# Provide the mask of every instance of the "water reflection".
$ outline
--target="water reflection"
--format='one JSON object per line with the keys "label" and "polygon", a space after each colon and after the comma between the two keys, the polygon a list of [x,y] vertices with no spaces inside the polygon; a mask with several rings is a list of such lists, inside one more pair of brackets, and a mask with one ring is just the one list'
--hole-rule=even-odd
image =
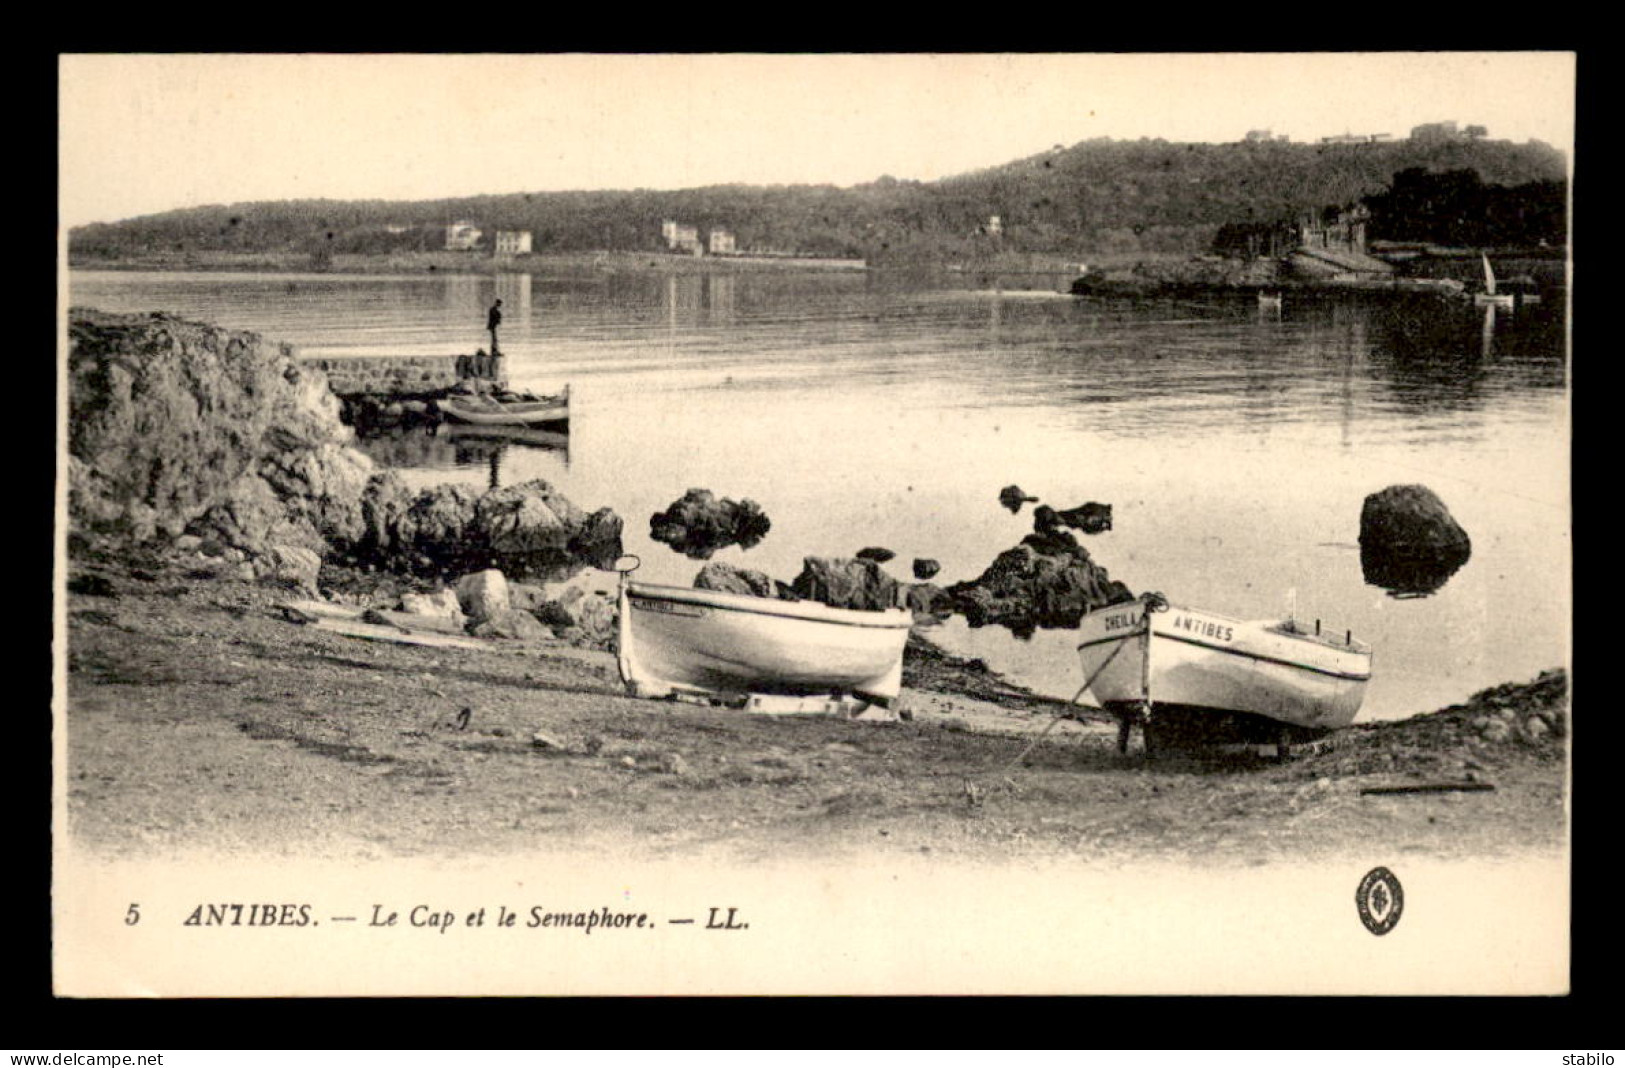
{"label": "water reflection", "polygon": [[1436,594],[1466,563],[1470,554],[1407,557],[1383,554],[1362,544],[1360,557],[1363,577],[1367,585],[1384,589],[1390,597],[1397,599],[1412,599]]}
{"label": "water reflection", "polygon": [[[505,276],[332,277],[73,272],[71,302],[117,311],[166,310],[330,352],[451,354],[482,344],[485,310],[498,294],[511,309],[514,380],[550,392],[569,382],[601,399],[584,457],[544,444],[469,442],[418,430],[361,442],[410,482],[485,485],[548,477],[574,502],[647,517],[669,504],[673,488],[710,483],[762,501],[776,532],[753,550],[766,572],[795,573],[805,552],[848,552],[860,543],[897,545],[941,561],[946,575],[971,578],[1009,544],[1013,517],[989,498],[1012,480],[1046,496],[1115,501],[1116,529],[1099,535],[1098,560],[1134,588],[1162,588],[1248,616],[1274,610],[1277,589],[1293,584],[1377,645],[1383,660],[1366,705],[1376,715],[1420,711],[1563,661],[1569,606],[1543,577],[1569,569],[1564,301],[1497,312],[1487,339],[1484,310],[1429,301],[1390,305],[1285,297],[1279,318],[1261,315],[1256,301],[1048,299],[927,289],[864,273],[671,274],[656,268]],[[1350,501],[1378,485],[1437,482],[1481,535],[1481,556],[1425,601],[1397,603],[1366,585],[1352,543]],[[1060,642],[1053,652],[1020,661],[1018,677],[1068,697],[1077,687],[1075,655]],[[692,568],[632,523],[627,547],[669,567],[658,581],[691,582]],[[1424,585],[1403,575],[1387,587],[1402,597]],[[960,654],[1021,657],[1004,644]]]}
{"label": "water reflection", "polygon": [[503,462],[526,454],[551,456],[566,472],[570,464],[570,439],[568,433],[525,428],[481,427],[444,423],[437,425],[400,426],[372,429],[357,434],[355,445],[378,465],[391,468],[447,470],[480,466],[486,466],[491,489],[501,484]]}
{"label": "water reflection", "polygon": [[737,276],[730,274],[699,273],[689,274],[673,274],[667,276],[664,281],[661,304],[668,329],[673,331],[682,326],[731,324],[736,320]]}
{"label": "water reflection", "polygon": [[494,298],[502,299],[505,325],[510,330],[525,335],[530,334],[532,310],[532,276],[527,273],[498,273],[494,279]]}

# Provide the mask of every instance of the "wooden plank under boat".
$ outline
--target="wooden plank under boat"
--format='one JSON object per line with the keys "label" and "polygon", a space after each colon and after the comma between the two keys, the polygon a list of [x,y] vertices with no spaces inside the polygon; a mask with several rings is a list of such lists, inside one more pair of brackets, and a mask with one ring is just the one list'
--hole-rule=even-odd
{"label": "wooden plank under boat", "polygon": [[691,695],[742,699],[752,695],[826,696],[855,698],[858,703],[890,707],[900,695],[903,650],[913,621],[911,612],[897,608],[880,611],[840,609],[809,601],[794,602],[698,589],[631,582],[623,571],[620,589],[619,666],[622,681],[633,696],[656,698]]}
{"label": "wooden plank under boat", "polygon": [[569,422],[569,391],[568,387],[558,396],[506,401],[486,394],[452,395],[436,402],[440,413],[449,421],[473,425],[491,426],[534,427]]}
{"label": "wooden plank under boat", "polygon": [[1291,620],[1240,620],[1212,612],[1169,604],[1153,594],[1131,603],[1110,606],[1085,615],[1079,624],[1078,651],[1088,691],[1101,706],[1124,713],[1131,708],[1155,723],[1162,708],[1169,716],[1260,719],[1312,734],[1348,727],[1358,713],[1371,672],[1372,649],[1346,633],[1324,633]]}

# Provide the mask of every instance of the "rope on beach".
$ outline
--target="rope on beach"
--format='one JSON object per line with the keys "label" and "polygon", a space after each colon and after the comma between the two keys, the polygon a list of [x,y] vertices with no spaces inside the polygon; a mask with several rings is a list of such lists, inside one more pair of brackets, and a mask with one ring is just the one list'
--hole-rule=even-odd
{"label": "rope on beach", "polygon": [[[1055,715],[1041,733],[1030,742],[1004,769],[1007,772],[1014,769],[1049,732],[1062,719],[1070,713],[1062,712]],[[1079,698],[1091,687],[1093,683],[1115,658],[1129,643],[1125,639],[1113,651],[1094,673],[1089,676],[1068,704],[1076,704]]]}

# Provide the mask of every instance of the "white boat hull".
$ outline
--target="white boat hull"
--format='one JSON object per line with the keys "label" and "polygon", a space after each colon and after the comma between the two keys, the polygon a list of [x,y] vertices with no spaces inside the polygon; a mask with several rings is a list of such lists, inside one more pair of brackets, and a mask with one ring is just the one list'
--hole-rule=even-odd
{"label": "white boat hull", "polygon": [[1140,601],[1092,612],[1079,623],[1079,655],[1089,694],[1103,706],[1142,705],[1155,717],[1158,705],[1252,715],[1315,731],[1333,730],[1348,726],[1358,713],[1370,675],[1370,648],[1346,638],[1309,634],[1278,621],[1245,621],[1174,605],[1158,612]]}
{"label": "white boat hull", "polygon": [[849,695],[885,705],[900,694],[902,654],[913,616],[901,608],[878,612],[836,609],[812,602],[790,602],[710,591],[623,581],[620,594],[620,674],[633,696],[661,697],[694,692],[725,697],[754,694]]}

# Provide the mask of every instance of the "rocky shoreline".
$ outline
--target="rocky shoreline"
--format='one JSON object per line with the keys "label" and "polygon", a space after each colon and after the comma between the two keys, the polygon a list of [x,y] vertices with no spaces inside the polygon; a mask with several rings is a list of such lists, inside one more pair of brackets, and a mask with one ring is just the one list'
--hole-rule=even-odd
{"label": "rocky shoreline", "polygon": [[[866,723],[830,717],[779,717],[629,698],[618,681],[613,654],[552,636],[466,638],[468,649],[378,641],[325,631],[281,610],[291,591],[235,578],[199,579],[182,561],[139,557],[74,568],[67,600],[67,790],[70,834],[80,847],[111,856],[191,855],[198,850],[355,858],[498,855],[541,848],[628,851],[635,855],[742,859],[873,851],[977,860],[1038,856],[1171,857],[1190,864],[1251,864],[1349,853],[1465,857],[1560,851],[1566,836],[1567,677],[1561,672],[1491,690],[1440,713],[1350,728],[1325,749],[1282,763],[1249,754],[1160,757],[1117,753],[1114,728],[1060,702],[1034,696],[970,662],[913,641],[904,666],[910,721]],[[1446,783],[1462,789],[1387,795],[1372,788]]]}
{"label": "rocky shoreline", "polygon": [[[1254,849],[1350,848],[1372,829],[1358,784],[1421,777],[1500,785],[1456,810],[1461,841],[1436,835],[1437,811],[1411,829],[1425,849],[1557,847],[1564,835],[1567,676],[1494,690],[1437,715],[1349,730],[1333,747],[1277,767],[1213,755],[1158,762],[1116,752],[1115,731],[1086,709],[1037,696],[914,635],[905,656],[906,723],[787,720],[629,699],[616,678],[612,563],[621,555],[621,517],[578,507],[541,480],[486,491],[444,484],[413,492],[358,451],[321,373],[297,364],[288,348],[249,334],[160,315],[115,315],[75,308],[70,317],[67,571],[69,799],[75,834],[103,848],[249,843],[295,849],[325,838],[372,841],[385,852],[515,849],[538,829],[577,844],[629,826],[661,848],[847,847],[904,826],[917,848],[979,855],[1041,850],[1213,848],[1213,805],[1242,804],[1237,830]],[[912,585],[882,570],[894,553],[876,545],[847,558],[811,558],[791,583],[711,563],[701,574],[712,587],[865,609],[908,603],[922,627],[950,612],[1021,635],[1040,627],[1073,627],[1083,612],[1135,596],[1094,561],[1075,536],[1110,528],[1109,504],[1053,509],[1010,485],[998,499],[1013,512],[1032,502],[1033,531],[972,580],[936,587],[936,561],[914,560]],[[710,546],[764,536],[771,524],[759,507],[692,490],[649,521],[673,548],[703,560]],[[457,817],[421,820],[420,797],[458,798]],[[301,602],[355,617],[347,631],[322,626]],[[400,641],[415,626],[432,640]]]}

